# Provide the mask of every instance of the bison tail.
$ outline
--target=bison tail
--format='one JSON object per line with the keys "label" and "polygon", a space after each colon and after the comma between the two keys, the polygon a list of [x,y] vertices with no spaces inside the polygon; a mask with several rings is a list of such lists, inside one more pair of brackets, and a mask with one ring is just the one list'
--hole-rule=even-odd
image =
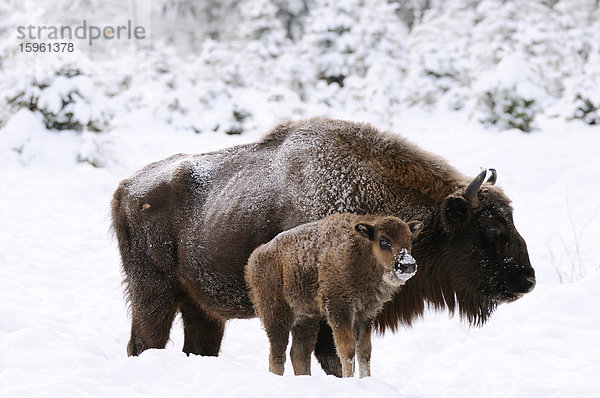
{"label": "bison tail", "polygon": [[342,377],[342,369],[340,360],[337,354],[332,330],[326,320],[321,320],[315,348],[315,355],[325,373],[329,375],[333,375],[337,377]]}
{"label": "bison tail", "polygon": [[128,286],[128,281],[127,274],[125,271],[125,263],[132,253],[132,243],[130,227],[123,201],[123,188],[120,186],[115,192],[111,204],[111,210],[112,220],[111,229],[114,235],[117,239],[120,254],[122,261],[122,270],[124,278],[122,283],[127,302],[130,303],[130,296]]}

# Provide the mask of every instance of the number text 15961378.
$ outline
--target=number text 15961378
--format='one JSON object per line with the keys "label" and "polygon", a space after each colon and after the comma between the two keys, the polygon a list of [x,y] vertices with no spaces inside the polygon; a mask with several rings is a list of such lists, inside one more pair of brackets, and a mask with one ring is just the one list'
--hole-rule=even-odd
{"label": "number text 15961378", "polygon": [[51,53],[66,52],[74,52],[74,44],[65,42],[43,43],[33,42],[31,43],[21,43],[19,46],[21,52],[43,52]]}

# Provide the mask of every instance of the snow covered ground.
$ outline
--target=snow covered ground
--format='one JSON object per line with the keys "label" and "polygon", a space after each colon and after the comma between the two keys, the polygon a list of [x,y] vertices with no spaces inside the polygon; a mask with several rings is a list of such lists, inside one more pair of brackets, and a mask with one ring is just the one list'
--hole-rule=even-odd
{"label": "snow covered ground", "polygon": [[[464,173],[474,176],[482,165],[498,169],[498,183],[514,201],[516,225],[528,243],[531,259],[539,280],[534,291],[517,302],[501,306],[482,329],[472,329],[446,313],[430,313],[414,327],[373,339],[372,378],[343,380],[324,375],[313,359],[313,377],[293,377],[289,360],[283,378],[268,373],[268,342],[258,320],[230,321],[219,358],[187,357],[181,352],[183,336],[179,319],[174,326],[167,350],[148,350],[138,358],[125,356],[130,324],[122,292],[118,250],[110,231],[109,202],[118,182],[145,164],[177,152],[203,152],[259,138],[271,123],[236,137],[209,132],[198,134],[177,130],[138,114],[126,124],[104,135],[48,132],[37,116],[24,109],[12,117],[0,131],[0,397],[43,396],[187,396],[240,397],[290,396],[457,397],[594,397],[600,388],[600,193],[598,186],[600,143],[598,129],[580,123],[549,119],[540,121],[540,130],[527,135],[517,131],[489,132],[462,113],[409,112],[387,121],[397,131],[425,148],[443,156]],[[102,152],[108,167],[98,168],[80,160]],[[352,117],[341,113],[330,113],[335,117]]]}
{"label": "snow covered ground", "polygon": [[[154,0],[54,1],[43,7],[38,0],[0,1],[0,397],[67,396],[357,397],[596,397],[600,388],[600,117],[600,5],[594,0],[456,0],[450,1],[308,0]],[[293,377],[289,360],[284,378],[268,373],[268,342],[258,320],[230,321],[219,358],[187,357],[181,352],[184,337],[178,318],[166,350],[148,350],[135,359],[126,356],[130,322],[123,297],[118,250],[110,229],[109,204],[118,182],[146,164],[179,152],[200,153],[256,140],[281,120],[319,115],[367,122],[406,136],[424,148],[443,156],[463,173],[474,176],[482,166],[498,169],[498,183],[513,201],[515,224],[527,242],[539,284],[520,301],[501,306],[483,328],[473,329],[444,313],[429,313],[411,328],[373,339],[372,378],[344,380],[326,376],[313,360],[313,377]],[[98,41],[93,47],[76,41],[77,52],[69,54],[22,53],[16,27],[33,25],[124,24],[129,18],[149,29],[148,42]],[[153,16],[152,24],[138,15]]]}

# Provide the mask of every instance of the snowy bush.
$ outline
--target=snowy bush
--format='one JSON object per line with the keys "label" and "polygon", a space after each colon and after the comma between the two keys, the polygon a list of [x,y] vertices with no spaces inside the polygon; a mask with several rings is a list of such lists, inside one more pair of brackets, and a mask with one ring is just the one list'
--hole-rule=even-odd
{"label": "snowy bush", "polygon": [[484,92],[480,101],[480,106],[482,109],[482,115],[479,120],[484,123],[493,125],[503,129],[515,128],[529,133],[533,128],[533,123],[535,116],[536,103],[534,99],[527,99],[519,96],[513,90],[505,89]]}
{"label": "snowy bush", "polygon": [[[425,17],[426,23],[415,25],[408,39],[408,56],[409,64],[407,68],[406,88],[402,97],[404,102],[411,106],[418,105],[435,106],[445,94],[452,92],[453,93],[470,84],[469,71],[469,36],[470,21],[474,17],[466,10],[460,9],[452,12],[448,11],[449,17],[440,17],[431,10]],[[453,107],[460,110],[465,104],[455,100]],[[440,35],[440,32],[452,32],[452,34]],[[456,40],[456,36],[462,36],[464,40]]]}
{"label": "snowy bush", "polygon": [[521,55],[506,56],[493,68],[483,74],[474,85],[477,96],[475,112],[479,121],[500,129],[508,129],[515,128],[528,133],[535,128],[534,121],[536,114],[542,110],[541,106],[547,94],[543,87],[537,84],[537,78],[529,65]]}
{"label": "snowy bush", "polygon": [[[0,2],[0,38],[4,37],[10,34],[10,24],[8,14],[9,16],[9,9],[8,5],[4,2]],[[0,70],[1,70],[3,62],[8,57],[10,49],[8,42],[5,40],[0,40]]]}
{"label": "snowy bush", "polygon": [[[393,56],[398,61],[402,51],[401,39],[407,35],[399,19],[395,16],[393,6],[383,2],[366,2],[357,0],[342,2],[323,0],[316,3],[317,7],[309,14],[306,20],[306,31],[301,48],[301,58],[314,60],[314,74],[313,78],[343,87],[348,76],[364,78],[370,66],[374,63]],[[367,21],[377,21],[377,23],[364,23]]]}
{"label": "snowy bush", "polygon": [[85,129],[96,132],[107,129],[111,116],[111,111],[102,103],[106,101],[97,91],[93,78],[76,65],[70,64],[61,64],[58,69],[46,71],[40,76],[24,76],[19,80],[5,93],[3,99],[7,107],[15,111],[22,108],[26,108],[42,116],[43,124],[50,130],[70,130],[81,131]]}
{"label": "snowy bush", "polygon": [[[571,118],[580,120],[590,125],[596,125],[600,124],[600,31],[597,30],[594,35],[583,42],[581,52],[585,62],[581,69],[580,75],[571,80],[569,89],[565,91],[564,102],[568,111],[564,114],[567,119]],[[600,23],[596,23],[597,29],[600,29]]]}
{"label": "snowy bush", "polygon": [[573,115],[573,118],[581,120],[590,125],[596,125],[600,124],[600,102],[594,102],[590,98],[577,95],[574,103],[575,107],[575,111]]}
{"label": "snowy bush", "polygon": [[430,0],[389,0],[387,1],[395,7],[394,11],[406,26],[410,29],[417,23],[421,21],[426,10],[430,8],[432,5]]}

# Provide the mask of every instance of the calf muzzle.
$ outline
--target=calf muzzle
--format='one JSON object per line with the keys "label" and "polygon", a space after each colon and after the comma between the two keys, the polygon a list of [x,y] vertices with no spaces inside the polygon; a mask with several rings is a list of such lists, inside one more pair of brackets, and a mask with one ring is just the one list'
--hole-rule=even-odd
{"label": "calf muzzle", "polygon": [[395,261],[393,267],[394,272],[398,275],[407,274],[411,274],[411,275],[415,273],[417,269],[417,264],[414,258],[410,255],[406,249],[402,249],[397,256]]}

